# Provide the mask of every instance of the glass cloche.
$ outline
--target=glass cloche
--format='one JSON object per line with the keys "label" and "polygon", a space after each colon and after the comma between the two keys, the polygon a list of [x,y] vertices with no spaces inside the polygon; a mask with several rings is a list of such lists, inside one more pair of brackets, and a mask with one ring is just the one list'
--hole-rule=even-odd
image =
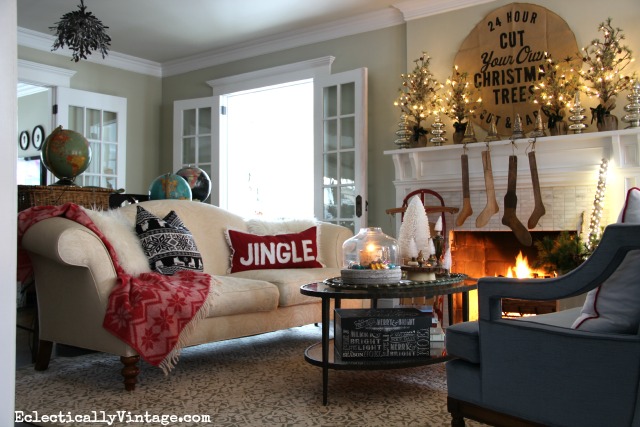
{"label": "glass cloche", "polygon": [[393,238],[383,233],[380,227],[363,228],[354,236],[343,243],[343,267],[350,269],[378,269],[393,268],[398,265],[398,255],[399,253],[397,241]]}

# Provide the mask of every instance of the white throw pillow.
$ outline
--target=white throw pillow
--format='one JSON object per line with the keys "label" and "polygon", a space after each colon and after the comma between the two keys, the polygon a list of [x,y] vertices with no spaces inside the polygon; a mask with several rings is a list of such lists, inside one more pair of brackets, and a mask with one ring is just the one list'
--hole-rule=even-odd
{"label": "white throw pillow", "polygon": [[[638,283],[640,275],[640,249],[629,252],[616,271],[598,287],[588,293],[580,315],[571,327],[575,329],[594,332],[607,332],[636,334],[640,326],[640,283]],[[618,223],[629,223],[640,224],[640,189],[634,187],[628,191],[625,204],[618,218]]]}

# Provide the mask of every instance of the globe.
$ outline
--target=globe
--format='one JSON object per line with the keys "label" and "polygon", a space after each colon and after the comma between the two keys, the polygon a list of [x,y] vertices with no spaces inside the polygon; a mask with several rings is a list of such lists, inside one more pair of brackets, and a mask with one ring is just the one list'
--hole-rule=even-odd
{"label": "globe", "polygon": [[75,178],[87,169],[91,161],[92,155],[91,148],[86,138],[80,133],[70,130],[58,126],[45,140],[41,149],[41,158],[44,165],[51,173],[60,180],[53,185],[75,185]]}
{"label": "globe", "polygon": [[211,181],[207,173],[199,167],[191,165],[181,168],[176,174],[184,178],[191,188],[193,200],[196,200],[204,202],[209,196],[211,192]]}
{"label": "globe", "polygon": [[150,200],[175,199],[188,200],[192,200],[192,193],[188,183],[184,178],[176,174],[167,173],[154,179],[149,188],[149,196]]}

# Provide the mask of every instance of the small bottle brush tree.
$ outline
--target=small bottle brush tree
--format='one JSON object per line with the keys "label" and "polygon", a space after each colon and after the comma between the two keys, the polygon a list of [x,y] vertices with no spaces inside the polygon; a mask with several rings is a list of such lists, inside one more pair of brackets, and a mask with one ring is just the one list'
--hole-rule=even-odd
{"label": "small bottle brush tree", "polygon": [[637,79],[635,75],[624,75],[623,70],[633,61],[632,52],[627,46],[621,43],[625,37],[621,29],[612,27],[610,18],[600,24],[599,31],[603,33],[603,40],[594,39],[589,46],[582,49],[582,61],[587,65],[587,69],[580,72],[586,82],[585,93],[590,96],[595,96],[599,98],[599,104],[596,108],[592,108],[592,113],[598,124],[603,124],[605,119],[615,107],[615,98],[620,91],[630,89],[633,80]]}
{"label": "small bottle brush tree", "polygon": [[430,58],[424,51],[421,56],[414,61],[416,65],[413,71],[407,74],[401,74],[402,83],[397,100],[393,103],[404,113],[408,116],[411,122],[412,132],[412,141],[417,142],[420,137],[427,134],[427,130],[422,127],[421,122],[426,119],[433,107],[436,94],[442,86],[434,77],[429,68]]}
{"label": "small bottle brush tree", "polygon": [[445,114],[454,121],[453,125],[456,132],[464,132],[467,124],[468,123],[464,121],[469,119],[481,105],[482,101],[475,87],[467,80],[468,76],[467,72],[460,73],[456,64],[452,76],[448,78],[445,84],[447,91],[445,97]]}
{"label": "small bottle brush tree", "polygon": [[415,251],[422,251],[425,258],[428,258],[431,253],[429,242],[430,235],[428,218],[425,211],[424,205],[418,196],[414,196],[410,200],[404,215],[403,221],[400,227],[398,238],[398,247],[400,257],[409,260],[417,255]]}
{"label": "small bottle brush tree", "polygon": [[570,106],[570,102],[574,97],[580,86],[580,76],[578,72],[574,71],[573,64],[574,59],[569,57],[557,62],[549,55],[549,54],[545,54],[546,66],[540,69],[539,73],[542,77],[534,86],[534,91],[530,98],[531,102],[540,106],[540,110],[547,117],[548,129],[554,129],[557,123],[563,120],[565,116],[565,109]]}

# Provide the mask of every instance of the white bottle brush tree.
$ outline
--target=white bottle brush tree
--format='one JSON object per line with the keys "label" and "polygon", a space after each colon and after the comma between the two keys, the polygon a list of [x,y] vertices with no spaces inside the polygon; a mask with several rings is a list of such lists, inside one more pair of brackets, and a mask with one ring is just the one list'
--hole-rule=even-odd
{"label": "white bottle brush tree", "polygon": [[429,257],[431,253],[429,241],[430,237],[429,224],[423,203],[418,196],[414,196],[409,202],[399,232],[398,241],[399,253],[401,258],[407,260],[417,256],[416,250],[422,252],[425,259]]}

